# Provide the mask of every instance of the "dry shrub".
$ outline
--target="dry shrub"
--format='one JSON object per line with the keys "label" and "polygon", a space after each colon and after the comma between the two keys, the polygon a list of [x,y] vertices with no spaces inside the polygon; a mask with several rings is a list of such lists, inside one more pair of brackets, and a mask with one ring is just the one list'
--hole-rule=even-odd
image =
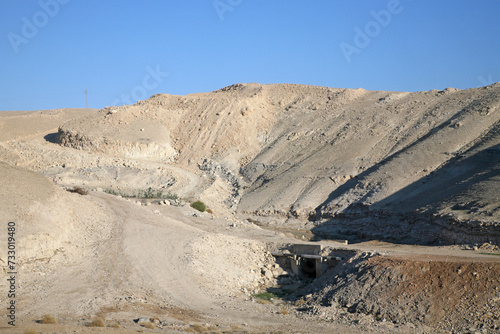
{"label": "dry shrub", "polygon": [[208,331],[208,328],[205,326],[198,324],[193,324],[195,325],[191,325],[189,328],[185,329],[185,332],[198,333],[202,333]]}
{"label": "dry shrub", "polygon": [[283,315],[287,315],[289,314],[289,310],[285,307],[282,307],[279,312],[279,314]]}
{"label": "dry shrub", "polygon": [[261,299],[256,299],[255,302],[261,304],[270,304],[271,302],[269,300]]}
{"label": "dry shrub", "polygon": [[57,324],[57,319],[53,316],[49,314],[45,314],[40,322],[40,323],[45,324]]}
{"label": "dry shrub", "polygon": [[114,328],[121,328],[120,324],[116,322],[110,325],[109,326],[109,327]]}
{"label": "dry shrub", "polygon": [[99,317],[97,317],[91,322],[86,324],[87,327],[106,327],[106,324],[103,318]]}
{"label": "dry shrub", "polygon": [[28,329],[23,333],[26,334],[37,334],[40,333],[36,330],[32,329]]}
{"label": "dry shrub", "polygon": [[214,213],[212,209],[206,209],[206,212],[210,214],[213,214]]}
{"label": "dry shrub", "polygon": [[155,327],[155,325],[153,323],[149,322],[143,322],[139,324],[141,325],[140,326],[150,329],[154,329]]}
{"label": "dry shrub", "polygon": [[294,305],[296,306],[300,306],[306,303],[306,302],[302,297],[301,299],[295,300]]}

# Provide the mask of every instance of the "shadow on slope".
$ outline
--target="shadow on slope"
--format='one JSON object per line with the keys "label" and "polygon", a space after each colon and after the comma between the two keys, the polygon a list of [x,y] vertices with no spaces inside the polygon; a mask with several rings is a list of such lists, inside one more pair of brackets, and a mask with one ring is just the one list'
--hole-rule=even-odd
{"label": "shadow on slope", "polygon": [[[347,239],[352,242],[377,239],[383,241],[422,244],[448,244],[492,241],[500,244],[500,230],[497,222],[500,218],[498,197],[495,190],[499,189],[500,175],[500,122],[494,123],[482,134],[474,140],[474,145],[465,152],[442,163],[434,172],[375,202],[370,202],[378,187],[370,184],[373,175],[390,163],[397,163],[396,159],[401,157],[405,161],[403,154],[431,147],[433,143],[444,139],[437,137],[433,137],[460,119],[468,116],[479,115],[495,110],[498,100],[494,92],[489,94],[488,99],[475,99],[442,123],[414,142],[390,155],[331,192],[326,201],[316,208],[316,219],[325,219],[313,231],[318,237],[327,236],[328,238]],[[462,211],[460,215],[453,215],[451,207]],[[422,147],[416,146],[427,141]],[[387,182],[396,182],[387,178]]]}
{"label": "shadow on slope", "polygon": [[[489,181],[495,182],[494,179],[500,175],[500,145],[492,148],[481,151],[467,158],[454,158],[438,170],[423,178],[407,187],[404,188],[372,206],[376,209],[407,212],[418,210],[423,208],[432,209],[438,209],[440,203],[447,202],[453,202],[462,193],[472,190],[475,185]],[[484,198],[489,202],[497,200],[494,198]]]}
{"label": "shadow on slope", "polygon": [[58,134],[57,132],[55,133],[51,133],[44,136],[44,139],[48,142],[56,144],[60,143],[58,141]]}
{"label": "shadow on slope", "polygon": [[[323,211],[326,209],[330,209],[329,204],[335,199],[340,197],[352,189],[355,189],[363,178],[373,173],[383,166],[410,150],[419,144],[427,140],[436,134],[441,130],[449,126],[456,119],[463,116],[464,110],[460,110],[447,120],[431,130],[419,139],[407,146],[393,153],[356,176],[334,190],[322,204],[318,206],[315,218],[320,217],[328,218]],[[363,205],[364,200],[371,196],[371,192],[369,191],[360,198],[356,200],[341,212],[348,213],[350,209],[359,205]]]}
{"label": "shadow on slope", "polygon": [[452,159],[436,171],[374,204],[368,206],[362,202],[367,195],[313,229],[316,239],[327,238],[346,239],[352,242],[375,240],[397,243],[428,245],[445,245],[461,243],[490,242],[500,245],[500,198],[497,193],[500,188],[500,144],[475,153],[466,158],[457,157]]}

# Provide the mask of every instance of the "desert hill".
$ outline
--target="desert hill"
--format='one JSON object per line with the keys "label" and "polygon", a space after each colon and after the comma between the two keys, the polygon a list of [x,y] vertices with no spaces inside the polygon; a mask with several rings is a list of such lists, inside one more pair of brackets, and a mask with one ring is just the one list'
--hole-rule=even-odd
{"label": "desert hill", "polygon": [[[100,109],[67,109],[0,113],[0,220],[16,223],[18,332],[0,324],[0,332],[21,333],[34,326],[39,332],[115,333],[201,331],[241,332],[362,333],[417,333],[488,330],[494,332],[500,329],[500,277],[498,249],[500,234],[500,176],[500,83],[471,90],[448,89],[414,93],[374,91],[283,84],[236,84],[213,92],[180,96],[157,94],[133,105]],[[280,253],[286,258],[297,244],[319,245],[327,268],[320,278],[277,261]],[[7,291],[6,253],[1,253],[1,291]],[[88,329],[96,317],[121,329]],[[46,312],[55,315],[61,324],[47,325],[36,323]],[[188,205],[198,199],[206,203],[211,212],[199,212]],[[1,249],[7,249],[7,233],[0,234]],[[274,293],[272,299],[261,299],[260,293]],[[150,329],[132,320],[145,319]],[[8,308],[1,308],[0,315],[5,318]]]}
{"label": "desert hill", "polygon": [[[126,158],[133,158],[172,164],[197,175],[209,174],[190,195],[203,194],[221,212],[236,211],[242,214],[273,216],[279,221],[294,218],[324,223],[319,232],[339,237],[388,239],[423,243],[481,241],[498,241],[499,202],[496,197],[498,166],[500,83],[485,87],[465,90],[449,89],[414,93],[355,90],[296,85],[237,84],[213,92],[179,96],[159,94],[131,106],[106,108],[91,116],[66,123],[59,128],[58,141],[61,145]],[[382,216],[395,221],[402,219],[416,221],[414,229],[396,223],[386,230],[376,222]],[[417,232],[421,222],[426,223],[431,218],[436,224],[426,225],[428,235]],[[210,186],[220,192],[219,198],[210,197]],[[341,218],[342,226],[335,227],[335,217]],[[363,227],[371,222],[375,227],[371,230]],[[352,219],[351,226],[346,225],[346,218]],[[214,202],[223,202],[223,208]]]}

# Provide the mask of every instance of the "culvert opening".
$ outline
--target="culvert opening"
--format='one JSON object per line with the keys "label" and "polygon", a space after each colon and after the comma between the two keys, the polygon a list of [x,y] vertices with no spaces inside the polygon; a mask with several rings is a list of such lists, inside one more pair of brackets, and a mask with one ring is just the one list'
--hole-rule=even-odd
{"label": "culvert opening", "polygon": [[303,259],[300,266],[302,271],[304,275],[311,277],[316,278],[317,273],[316,262],[311,259]]}
{"label": "culvert opening", "polygon": [[277,252],[273,253],[279,265],[295,275],[303,277],[316,278],[320,276],[329,268],[336,265],[341,259],[340,257],[332,256],[324,256],[320,255],[322,249],[322,245],[296,244],[292,245],[292,252],[287,253]]}
{"label": "culvert opening", "polygon": [[292,302],[299,302],[303,299],[304,291],[309,291],[307,287],[328,271],[333,269],[332,273],[342,269],[341,263],[355,255],[356,251],[339,248],[333,248],[328,246],[324,249],[322,245],[308,244],[294,244],[288,245],[278,252],[271,252],[277,262],[272,266],[279,267],[284,271],[277,278],[275,287],[266,289],[267,292],[271,292],[283,299]]}

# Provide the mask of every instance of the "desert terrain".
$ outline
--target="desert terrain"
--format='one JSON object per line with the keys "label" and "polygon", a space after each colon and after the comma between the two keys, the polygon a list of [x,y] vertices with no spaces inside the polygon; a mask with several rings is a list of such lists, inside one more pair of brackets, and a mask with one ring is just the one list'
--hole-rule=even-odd
{"label": "desert terrain", "polygon": [[[68,109],[0,112],[0,263],[2,267],[0,325],[1,333],[191,333],[500,333],[500,83],[468,90],[449,89],[420,92],[390,92],[283,84],[264,85],[253,83],[234,85],[212,92],[178,96],[159,93],[135,104],[99,109]],[[9,283],[8,251],[10,222],[15,223],[15,297],[8,297]],[[8,325],[9,301],[15,300],[15,326]],[[201,212],[189,204],[201,200],[209,210]],[[58,323],[43,323],[44,314],[53,316]],[[299,253],[316,245],[317,253]]]}

